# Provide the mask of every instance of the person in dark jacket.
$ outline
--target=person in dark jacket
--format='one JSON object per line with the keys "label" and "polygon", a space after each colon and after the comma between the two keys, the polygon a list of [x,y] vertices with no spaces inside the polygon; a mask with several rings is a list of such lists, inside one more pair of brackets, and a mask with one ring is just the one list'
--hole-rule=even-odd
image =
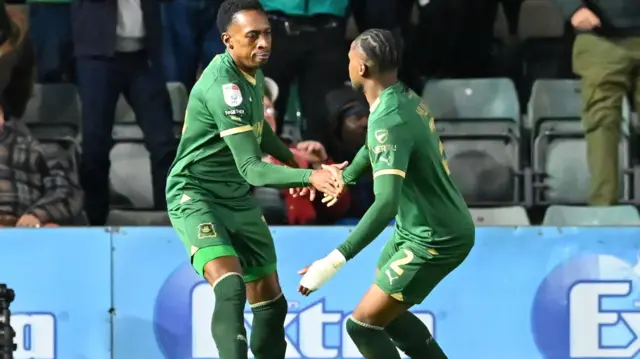
{"label": "person in dark jacket", "polygon": [[150,153],[152,170],[153,196],[156,209],[166,208],[165,190],[166,176],[176,153],[177,143],[173,130],[172,111],[163,73],[162,54],[162,30],[160,10],[157,0],[74,0],[72,4],[72,23],[75,54],[77,58],[77,80],[82,106],[82,130],[81,181],[86,194],[85,208],[91,225],[105,225],[109,207],[109,156],[113,143],[111,134],[114,123],[116,104],[121,93],[134,110],[137,121],[143,132],[146,146]]}
{"label": "person in dark jacket", "polygon": [[[328,92],[325,100],[328,116],[328,136],[323,140],[328,155],[336,163],[341,163],[345,161],[351,161],[360,148],[364,145],[366,138],[369,109],[365,97],[361,92],[353,90],[350,85]],[[348,211],[344,217],[354,218],[362,216],[373,201],[373,184],[371,176],[361,176],[355,185],[349,186],[351,194],[351,203]]]}
{"label": "person in dark jacket", "polygon": [[581,77],[581,91],[583,99],[583,113],[582,120],[586,135],[588,164],[591,175],[589,204],[599,206],[615,204],[619,199],[619,164],[618,151],[622,114],[622,102],[624,97],[635,89],[635,106],[640,109],[640,92],[636,88],[640,82],[640,2],[636,0],[557,0],[559,5],[578,33],[573,48],[573,68],[575,73]]}

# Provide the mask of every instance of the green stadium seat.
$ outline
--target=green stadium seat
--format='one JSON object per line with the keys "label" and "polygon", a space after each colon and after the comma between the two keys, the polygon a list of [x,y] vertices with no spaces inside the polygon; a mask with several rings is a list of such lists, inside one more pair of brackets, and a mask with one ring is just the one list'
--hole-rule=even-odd
{"label": "green stadium seat", "polygon": [[[171,82],[166,84],[169,95],[172,108],[172,117],[175,123],[183,123],[188,101],[188,94],[186,89],[183,84],[175,82]],[[116,124],[135,124],[136,122],[135,115],[133,110],[122,95],[121,95],[116,106],[115,119]]]}
{"label": "green stadium seat", "polygon": [[141,209],[153,208],[153,202],[151,170],[149,154],[142,142],[116,142],[110,154],[111,165],[110,172],[110,179],[113,191],[129,199],[132,203],[134,208]]}
{"label": "green stadium seat", "polygon": [[[581,120],[582,102],[578,80],[538,80],[534,85],[528,107],[529,114],[526,126],[532,130],[532,154],[533,180],[532,197],[535,204],[565,203],[578,204],[586,203],[588,195],[590,178],[586,160],[586,145]],[[629,125],[630,113],[628,100],[624,100],[621,108],[623,119],[621,126],[622,135],[619,150],[621,190],[620,195],[621,200],[631,200],[632,178],[625,175],[631,167],[631,160],[629,154]]]}
{"label": "green stadium seat", "polygon": [[125,210],[110,210],[108,216],[106,223],[107,226],[167,226],[171,225],[168,215],[166,211],[147,211]]}
{"label": "green stadium seat", "polygon": [[544,216],[543,225],[550,226],[635,226],[640,225],[640,215],[635,207],[631,205],[624,205],[604,207],[571,206],[553,205],[548,208]]}
{"label": "green stadium seat", "polygon": [[493,78],[491,79],[454,79],[432,80],[427,82],[423,91],[422,96],[431,114],[439,121],[447,122],[446,127],[442,129],[448,132],[455,131],[460,127],[462,131],[467,131],[471,128],[477,133],[490,133],[512,131],[517,135],[519,131],[520,121],[520,109],[516,90],[512,81],[507,78]]}
{"label": "green stadium seat", "polygon": [[522,206],[513,206],[511,207],[483,208],[471,208],[470,212],[473,218],[474,223],[478,226],[530,226],[531,224],[526,211]]}
{"label": "green stadium seat", "polygon": [[170,98],[173,114],[173,118],[175,123],[180,123],[184,122],[185,113],[187,108],[188,100],[188,93],[185,87],[182,83],[178,82],[167,82],[167,88]]}
{"label": "green stadium seat", "polygon": [[36,138],[48,138],[52,139],[59,138],[78,137],[81,120],[81,105],[78,93],[76,87],[72,84],[36,84],[33,89],[32,95],[28,102],[22,119],[27,125]]}
{"label": "green stadium seat", "polygon": [[519,140],[520,110],[514,85],[510,79],[496,78],[498,79],[465,79],[433,80],[426,83],[422,97],[431,113],[436,119],[435,124],[446,151],[448,163],[454,180],[468,203],[475,206],[519,204],[521,195]]}
{"label": "green stadium seat", "polygon": [[[534,150],[534,162],[533,166],[536,179],[534,181],[534,201],[538,204],[558,203],[573,204],[583,204],[587,202],[590,182],[590,178],[586,155],[586,141],[581,137],[567,138],[560,137],[544,136],[537,138]],[[630,197],[629,189],[631,180],[624,176],[625,169],[629,166],[628,146],[625,139],[619,144],[620,176],[620,198],[624,200]]]}
{"label": "green stadium seat", "polygon": [[[531,97],[528,104],[528,115],[524,124],[528,128],[533,130],[534,136],[541,132],[553,130],[562,131],[577,131],[582,132],[581,116],[582,112],[582,100],[579,80],[567,79],[542,79],[535,82],[532,89]],[[629,135],[629,126],[631,115],[629,100],[625,97],[622,104],[622,117],[621,130],[625,135]]]}

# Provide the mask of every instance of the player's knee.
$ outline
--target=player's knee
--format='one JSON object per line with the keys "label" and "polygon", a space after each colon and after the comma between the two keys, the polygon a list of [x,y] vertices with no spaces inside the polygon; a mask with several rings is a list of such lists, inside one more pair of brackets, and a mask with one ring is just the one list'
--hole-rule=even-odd
{"label": "player's knee", "polygon": [[252,351],[257,358],[262,358],[283,357],[286,351],[286,344],[284,330],[284,325],[288,308],[287,301],[281,292],[277,297],[268,301],[253,304],[251,307],[254,315],[252,329],[251,341],[250,346]]}
{"label": "player's knee", "polygon": [[346,330],[350,337],[356,343],[364,338],[362,336],[366,336],[368,332],[382,330],[384,328],[372,325],[360,319],[353,316],[350,316],[346,323]]}

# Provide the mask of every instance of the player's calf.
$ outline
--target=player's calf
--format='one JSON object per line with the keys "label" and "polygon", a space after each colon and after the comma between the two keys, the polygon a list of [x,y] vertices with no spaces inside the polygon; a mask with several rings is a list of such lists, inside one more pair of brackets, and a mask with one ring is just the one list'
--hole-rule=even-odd
{"label": "player's calf", "polygon": [[396,347],[401,350],[412,359],[447,359],[447,357],[433,337],[424,323],[412,313],[407,311],[387,325],[384,330],[392,340]]}
{"label": "player's calf", "polygon": [[248,345],[244,323],[244,308],[246,301],[246,289],[240,265],[236,256],[223,256],[206,262],[203,272],[205,279],[212,285],[215,297],[215,303],[211,326],[211,332],[221,358],[230,359],[248,359]]}
{"label": "player's calf", "polygon": [[282,292],[278,282],[277,274],[275,272],[256,281],[247,283],[247,293],[253,314],[253,318],[250,345],[252,351],[256,359],[284,359],[286,351],[286,346],[284,324],[288,308],[287,302]]}

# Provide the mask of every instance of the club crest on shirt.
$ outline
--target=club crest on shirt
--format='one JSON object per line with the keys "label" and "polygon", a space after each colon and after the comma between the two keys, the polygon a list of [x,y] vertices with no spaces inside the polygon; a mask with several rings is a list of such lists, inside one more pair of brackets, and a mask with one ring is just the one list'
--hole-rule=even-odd
{"label": "club crest on shirt", "polygon": [[230,83],[222,85],[223,97],[225,102],[228,106],[235,107],[239,106],[242,102],[243,98],[239,87],[235,84]]}
{"label": "club crest on shirt", "polygon": [[199,239],[216,237],[217,235],[214,225],[211,223],[201,223],[198,227],[198,237]]}
{"label": "club crest on shirt", "polygon": [[379,143],[383,144],[387,141],[388,137],[388,131],[386,130],[378,130],[374,132],[375,137]]}

